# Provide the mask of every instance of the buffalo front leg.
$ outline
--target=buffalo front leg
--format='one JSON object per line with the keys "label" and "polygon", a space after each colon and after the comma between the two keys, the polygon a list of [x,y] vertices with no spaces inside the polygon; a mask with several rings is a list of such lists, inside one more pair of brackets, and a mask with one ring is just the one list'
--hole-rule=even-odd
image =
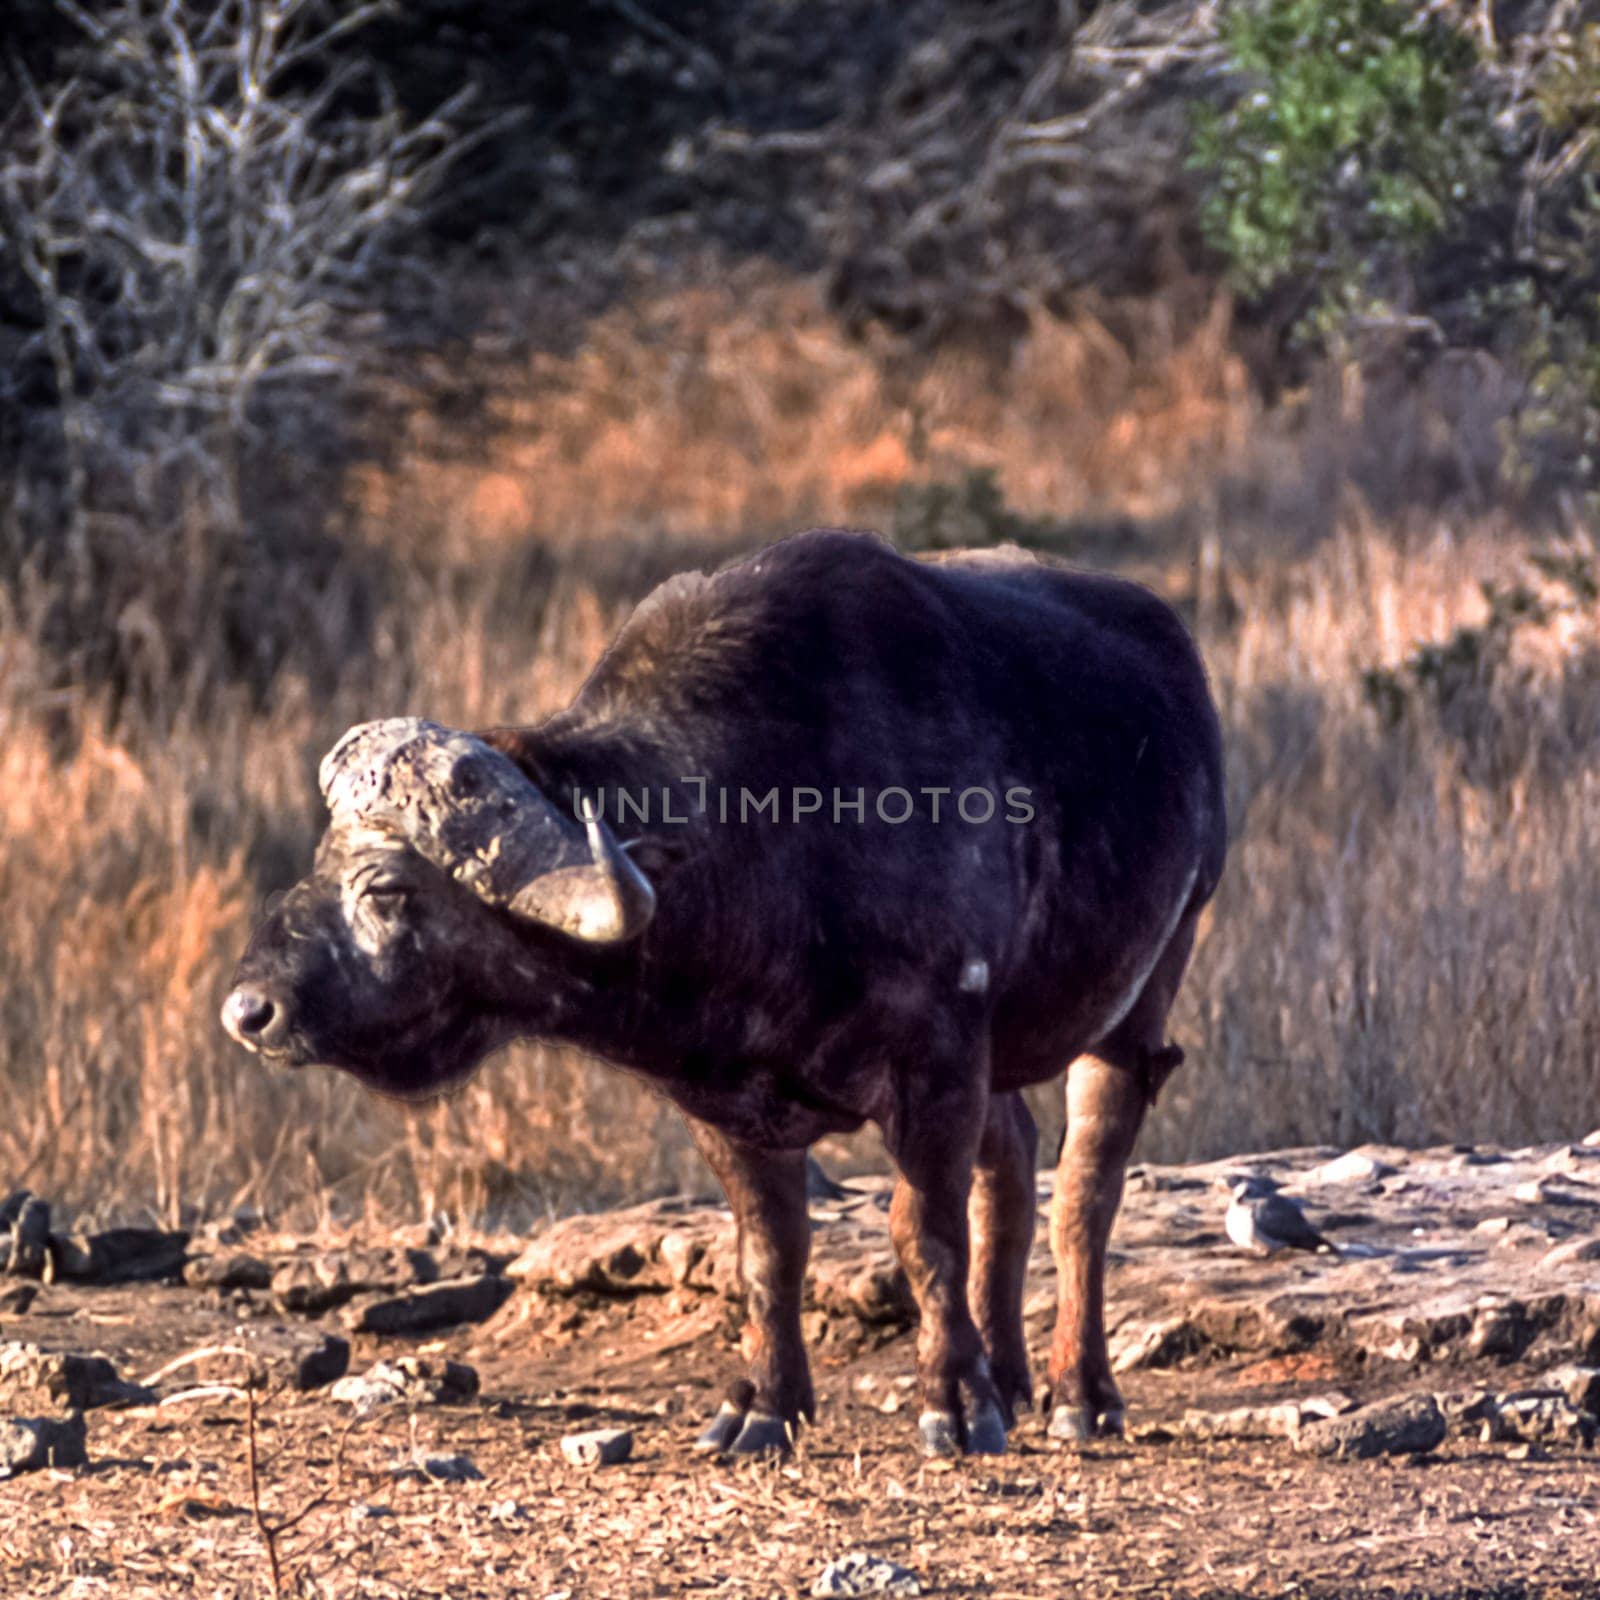
{"label": "buffalo front leg", "polygon": [[922,1406],[920,1425],[924,1449],[929,1455],[1001,1454],[1007,1446],[1001,1398],[967,1296],[970,1261],[968,1210],[974,1164],[982,1132],[985,1097],[970,1104],[937,1102],[917,1107],[914,1116],[901,1116],[885,1134],[900,1174],[890,1206],[890,1234],[920,1311],[917,1357]]}
{"label": "buffalo front leg", "polygon": [[1143,1116],[1146,1095],[1140,1071],[1096,1055],[1083,1055],[1070,1066],[1067,1078],[1067,1124],[1050,1213],[1051,1247],[1058,1275],[1057,1321],[1048,1370],[1051,1412],[1049,1436],[1073,1442],[1123,1431],[1124,1404],[1111,1372],[1105,1329],[1105,1271],[1108,1240],[1122,1194],[1125,1167]]}
{"label": "buffalo front leg", "polygon": [[693,1140],[726,1191],[737,1225],[737,1258],[746,1318],[742,1347],[749,1375],[734,1384],[715,1416],[696,1441],[696,1449],[708,1453],[757,1454],[788,1449],[801,1420],[814,1421],[815,1401],[801,1329],[802,1296],[810,1239],[804,1151],[766,1151],[742,1144],[691,1118]]}
{"label": "buffalo front leg", "polygon": [[1006,1427],[1014,1426],[1017,1407],[1031,1405],[1033,1394],[1022,1314],[1026,1270],[1035,1228],[1037,1132],[1032,1115],[1020,1093],[992,1095],[975,1165],[969,1212],[972,1257],[968,1285],[969,1301],[987,1353]]}

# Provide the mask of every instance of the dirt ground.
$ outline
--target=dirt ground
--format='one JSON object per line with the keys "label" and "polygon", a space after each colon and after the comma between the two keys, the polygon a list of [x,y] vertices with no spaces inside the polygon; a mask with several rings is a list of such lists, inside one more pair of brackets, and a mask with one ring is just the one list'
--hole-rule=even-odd
{"label": "dirt ground", "polygon": [[[1455,1441],[1419,1461],[1320,1462],[1295,1455],[1286,1442],[1163,1440],[1158,1424],[1196,1405],[1219,1407],[1339,1386],[1363,1399],[1378,1391],[1359,1365],[1342,1370],[1325,1354],[1127,1375],[1134,1439],[1071,1452],[1048,1448],[1036,1417],[1022,1423],[1009,1456],[950,1465],[919,1458],[909,1393],[911,1336],[838,1338],[815,1351],[822,1418],[790,1463],[708,1464],[689,1445],[735,1362],[727,1307],[656,1295],[574,1309],[515,1300],[489,1323],[411,1348],[472,1361],[482,1377],[481,1395],[464,1405],[383,1408],[360,1420],[326,1394],[264,1389],[256,1423],[259,1501],[276,1548],[281,1595],[402,1597],[790,1596],[806,1593],[826,1561],[860,1549],[910,1567],[928,1595],[1009,1595],[1600,1596],[1600,1478],[1594,1453]],[[252,1511],[247,1405],[234,1394],[88,1413],[90,1467],[36,1472],[0,1485],[0,1595],[9,1596],[263,1596],[275,1592],[268,1545]],[[88,1289],[52,1285],[4,1335],[111,1354],[125,1377],[140,1377],[198,1346],[235,1340],[267,1352],[307,1326],[244,1297],[152,1286]],[[634,1430],[633,1459],[594,1471],[569,1466],[557,1446],[562,1433],[612,1424]],[[464,1482],[429,1481],[407,1468],[433,1451],[466,1455],[483,1478]],[[392,1340],[356,1340],[351,1371],[401,1350]],[[1498,1365],[1485,1380],[1506,1388],[1518,1373]]]}

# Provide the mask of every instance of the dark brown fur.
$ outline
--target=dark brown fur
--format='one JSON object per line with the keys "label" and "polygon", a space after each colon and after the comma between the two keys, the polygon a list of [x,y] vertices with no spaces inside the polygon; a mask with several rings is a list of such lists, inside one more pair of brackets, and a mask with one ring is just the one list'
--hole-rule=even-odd
{"label": "dark brown fur", "polygon": [[[594,792],[658,892],[654,921],[635,943],[599,949],[477,903],[398,842],[326,842],[315,870],[257,934],[239,970],[240,993],[281,1007],[283,1055],[340,1064],[380,1089],[421,1094],[456,1081],[511,1037],[567,1039],[645,1076],[680,1106],[735,1208],[750,1312],[749,1371],[709,1438],[718,1447],[766,1448],[813,1408],[798,1319],[807,1243],[803,1152],[818,1136],[876,1122],[899,1172],[890,1226],[922,1313],[919,1362],[929,1447],[990,1449],[1031,1389],[1021,1318],[1023,1272],[1033,1225],[1036,1134],[1018,1090],[1069,1070],[1069,1120],[1050,1225],[1062,1293],[1047,1392],[1056,1432],[1076,1436],[1120,1425],[1121,1406],[1105,1354],[1104,1255],[1128,1153],[1147,1104],[1178,1060],[1164,1023],[1226,848],[1219,733],[1197,654],[1172,611],[1140,587],[1004,553],[913,563],[870,537],[824,532],[799,536],[712,576],[675,579],[641,605],[570,707],[538,728],[483,734],[557,807]],[[718,820],[716,789],[865,788],[868,817]],[[376,874],[405,907],[394,939],[373,956],[350,953],[355,873]],[[618,793],[668,787],[683,822],[640,824],[619,813]],[[915,817],[897,827],[874,816],[872,797],[893,785],[919,796]],[[949,811],[961,789],[985,787],[1000,801],[992,821],[965,823]],[[714,799],[701,815],[683,777],[705,777]],[[1034,815],[1022,823],[1001,796],[1025,789]],[[943,820],[932,821],[929,787],[948,788]]]}

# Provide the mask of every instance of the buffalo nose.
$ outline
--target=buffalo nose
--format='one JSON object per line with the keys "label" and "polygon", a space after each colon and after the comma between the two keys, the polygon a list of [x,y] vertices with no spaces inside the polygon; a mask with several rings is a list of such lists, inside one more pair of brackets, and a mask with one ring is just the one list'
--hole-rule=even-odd
{"label": "buffalo nose", "polygon": [[236,1041],[250,1049],[270,1047],[278,1041],[286,1030],[285,1009],[261,990],[244,985],[229,993],[222,1009],[222,1021],[225,1028]]}

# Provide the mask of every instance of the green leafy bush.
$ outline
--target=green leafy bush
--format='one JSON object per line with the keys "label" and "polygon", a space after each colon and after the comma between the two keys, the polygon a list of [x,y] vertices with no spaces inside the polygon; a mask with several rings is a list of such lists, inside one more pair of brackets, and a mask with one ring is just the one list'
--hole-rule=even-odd
{"label": "green leafy bush", "polygon": [[1494,161],[1492,137],[1472,82],[1476,52],[1452,25],[1400,0],[1261,0],[1237,6],[1226,15],[1222,32],[1231,62],[1251,86],[1226,110],[1204,105],[1196,110],[1191,162],[1209,179],[1201,215],[1210,240],[1226,256],[1237,282],[1251,294],[1267,290],[1291,274],[1304,277],[1322,305],[1348,302],[1372,290],[1387,253],[1412,249],[1441,233],[1476,195]]}
{"label": "green leafy bush", "polygon": [[1220,28],[1236,96],[1227,106],[1203,105],[1194,112],[1190,165],[1203,176],[1202,221],[1242,293],[1273,305],[1299,343],[1352,353],[1347,334],[1406,323],[1432,347],[1486,350],[1520,382],[1519,399],[1504,421],[1502,471],[1531,504],[1552,504],[1554,492],[1571,488],[1600,495],[1600,41],[1600,24],[1564,27],[1554,11],[1487,33],[1483,51],[1440,10],[1397,0],[1235,0]]}

